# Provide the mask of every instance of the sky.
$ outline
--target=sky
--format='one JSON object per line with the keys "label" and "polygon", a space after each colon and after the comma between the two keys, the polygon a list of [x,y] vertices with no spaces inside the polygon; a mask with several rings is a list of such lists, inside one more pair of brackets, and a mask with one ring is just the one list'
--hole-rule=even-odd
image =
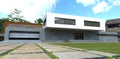
{"label": "sky", "polygon": [[36,20],[34,19],[41,18],[45,18],[43,17],[47,14],[46,13],[50,12],[63,14],[74,15],[88,17],[96,18],[100,18],[104,20],[107,20],[116,18],[120,18],[120,0],[0,0],[0,18],[4,18],[8,16],[6,15],[8,15],[16,8],[22,11],[21,15],[24,16],[25,19],[31,22],[33,22]]}

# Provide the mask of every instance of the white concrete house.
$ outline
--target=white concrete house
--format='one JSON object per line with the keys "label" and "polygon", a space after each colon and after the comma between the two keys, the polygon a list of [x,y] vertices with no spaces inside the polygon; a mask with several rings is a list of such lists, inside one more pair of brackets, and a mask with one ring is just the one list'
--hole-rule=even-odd
{"label": "white concrete house", "polygon": [[[58,42],[118,42],[117,33],[113,32],[105,32],[105,20],[101,19],[87,17],[77,16],[61,14],[51,13],[47,13],[46,17],[45,18],[44,22],[42,26],[32,26],[29,24],[23,24],[13,23],[13,24],[11,23],[6,26],[5,33],[5,40],[25,40],[29,41],[33,39],[33,40],[45,42],[55,42],[53,41]],[[11,24],[13,25],[10,25]]]}

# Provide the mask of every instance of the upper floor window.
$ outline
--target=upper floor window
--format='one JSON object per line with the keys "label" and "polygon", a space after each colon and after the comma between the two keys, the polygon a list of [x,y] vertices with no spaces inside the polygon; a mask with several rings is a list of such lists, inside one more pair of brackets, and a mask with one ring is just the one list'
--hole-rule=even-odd
{"label": "upper floor window", "polygon": [[88,21],[84,21],[84,26],[91,26],[96,27],[100,27],[100,22]]}
{"label": "upper floor window", "polygon": [[55,18],[55,24],[66,24],[71,25],[75,25],[76,21],[75,23],[75,19],[62,18],[56,17]]}

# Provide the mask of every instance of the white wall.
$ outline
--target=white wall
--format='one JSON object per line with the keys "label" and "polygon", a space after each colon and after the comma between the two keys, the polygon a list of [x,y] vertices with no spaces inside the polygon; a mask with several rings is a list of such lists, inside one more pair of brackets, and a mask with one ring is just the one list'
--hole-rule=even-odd
{"label": "white wall", "polygon": [[[89,30],[105,30],[105,21],[103,19],[99,19],[86,17],[77,16],[69,15],[59,14],[51,13],[47,13],[46,20],[46,25],[42,28],[46,28],[44,29],[49,28],[63,28],[72,29],[76,29]],[[72,25],[60,24],[55,24],[55,17],[66,18],[71,19],[75,19],[76,21],[76,25]],[[84,22],[85,20],[88,21],[100,22],[100,27],[84,26]]]}

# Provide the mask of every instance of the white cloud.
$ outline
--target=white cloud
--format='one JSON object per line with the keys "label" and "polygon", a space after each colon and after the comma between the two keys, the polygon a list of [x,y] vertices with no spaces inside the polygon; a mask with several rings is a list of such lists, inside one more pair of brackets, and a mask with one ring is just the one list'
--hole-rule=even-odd
{"label": "white cloud", "polygon": [[114,0],[113,3],[114,6],[116,6],[120,5],[120,0]]}
{"label": "white cloud", "polygon": [[81,3],[85,6],[92,5],[97,1],[95,0],[76,0],[77,3]]}
{"label": "white cloud", "polygon": [[101,12],[108,11],[111,7],[112,6],[108,6],[110,5],[104,1],[103,1],[99,3],[93,7],[93,12],[96,14]]}
{"label": "white cloud", "polygon": [[56,4],[56,0],[1,0],[0,3],[0,12],[8,14],[14,10],[16,8],[20,9],[22,12],[22,14],[25,18],[26,19],[29,21],[33,22],[34,20],[38,18],[43,16],[44,15],[48,12],[52,10],[52,9],[55,5]]}
{"label": "white cloud", "polygon": [[84,7],[89,6],[93,5],[91,6],[93,6],[92,9],[95,14],[102,13],[100,12],[105,12],[109,11],[112,7],[119,6],[120,6],[120,0],[76,0],[77,3],[79,3],[83,4]]}

